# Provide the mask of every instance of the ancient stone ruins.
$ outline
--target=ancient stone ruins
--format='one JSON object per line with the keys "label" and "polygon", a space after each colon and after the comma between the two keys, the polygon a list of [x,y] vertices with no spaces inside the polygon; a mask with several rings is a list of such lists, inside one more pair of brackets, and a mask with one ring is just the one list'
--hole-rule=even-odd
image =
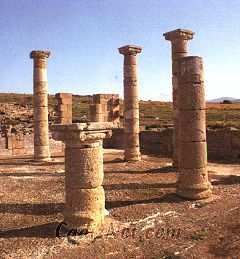
{"label": "ancient stone ruins", "polygon": [[33,69],[33,85],[34,107],[34,158],[37,160],[45,160],[43,161],[49,160],[50,156],[49,146],[48,129],[48,92],[47,69],[47,59],[50,55],[50,52],[44,51],[32,51],[30,54],[30,58],[32,58],[34,62]]}
{"label": "ancient stone ruins", "polygon": [[[179,29],[164,33],[165,39],[171,42],[172,56],[172,82],[173,104],[173,120],[174,124],[173,133],[168,135],[166,143],[157,144],[150,140],[150,134],[161,134],[159,140],[166,138],[161,132],[150,132],[148,137],[141,133],[139,123],[139,91],[137,67],[137,57],[142,51],[141,47],[133,45],[122,46],[118,50],[123,56],[123,113],[121,121],[121,102],[118,94],[94,94],[89,107],[89,121],[73,123],[73,93],[56,93],[55,97],[56,101],[55,122],[49,125],[48,95],[47,62],[50,55],[50,51],[34,50],[29,54],[33,61],[33,95],[34,135],[33,139],[22,136],[20,140],[13,138],[11,128],[2,130],[2,139],[7,140],[1,150],[17,149],[17,145],[11,143],[21,143],[29,148],[31,154],[31,143],[33,143],[33,158],[32,163],[50,163],[54,161],[53,153],[64,151],[65,167],[65,201],[63,213],[64,220],[70,228],[76,228],[90,232],[97,232],[105,222],[105,218],[108,213],[105,207],[105,194],[103,186],[104,173],[103,160],[103,147],[115,148],[117,145],[124,150],[124,161],[134,166],[141,162],[143,152],[148,148],[160,145],[166,154],[172,153],[173,168],[177,171],[176,194],[181,197],[188,200],[199,200],[211,198],[213,188],[208,178],[207,163],[207,134],[212,134],[206,131],[206,112],[204,79],[203,72],[204,66],[202,57],[188,55],[187,44],[193,37],[194,33],[188,30]],[[209,141],[210,155],[213,148]],[[20,154],[16,152],[7,155],[11,156]],[[234,137],[234,131],[228,134]]]}
{"label": "ancient stone ruins", "polygon": [[[119,95],[94,95],[90,110],[90,123],[85,124],[77,123],[72,123],[72,94],[56,93],[57,103],[58,125],[53,125],[51,129],[54,133],[54,139],[65,142],[65,175],[66,201],[64,213],[65,221],[72,227],[76,227],[93,231],[99,228],[104,221],[105,211],[105,200],[103,185],[103,163],[102,142],[104,138],[111,136],[111,130],[119,126]],[[202,199],[211,197],[211,185],[208,181],[207,167],[205,99],[202,58],[195,56],[187,56],[187,41],[193,38],[193,32],[185,30],[177,30],[163,34],[172,44],[173,97],[174,117],[174,166],[178,167],[179,174],[177,186],[177,194],[187,199]],[[129,45],[119,48],[119,53],[124,56],[123,74],[124,90],[124,157],[126,161],[132,162],[141,160],[139,138],[139,102],[137,76],[137,64],[136,57],[142,50],[140,46]],[[34,159],[49,159],[48,133],[46,60],[49,56],[49,52],[39,51],[32,51],[31,56],[34,60],[34,109],[35,113],[34,148]]]}

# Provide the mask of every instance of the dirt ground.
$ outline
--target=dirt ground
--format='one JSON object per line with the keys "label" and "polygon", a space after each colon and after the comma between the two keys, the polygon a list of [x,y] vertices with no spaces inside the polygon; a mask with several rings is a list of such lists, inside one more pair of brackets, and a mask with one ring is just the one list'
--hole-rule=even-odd
{"label": "dirt ground", "polygon": [[64,207],[64,158],[56,156],[51,163],[34,163],[29,157],[0,160],[0,258],[83,258],[106,259],[138,258],[240,258],[240,164],[214,163],[209,163],[209,173],[213,188],[213,199],[206,201],[187,201],[180,198],[175,195],[176,174],[171,166],[171,160],[154,156],[144,155],[142,161],[134,163],[127,163],[122,161],[123,153],[118,150],[105,150],[104,161],[105,174],[104,187],[106,195],[106,207],[109,213],[101,233],[74,236],[74,230],[69,230],[60,222],[63,222],[62,211]]}

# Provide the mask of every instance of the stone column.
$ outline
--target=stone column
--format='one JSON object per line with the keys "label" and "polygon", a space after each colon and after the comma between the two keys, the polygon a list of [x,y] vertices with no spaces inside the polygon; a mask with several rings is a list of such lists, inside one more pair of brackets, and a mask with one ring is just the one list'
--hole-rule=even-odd
{"label": "stone column", "polygon": [[126,161],[137,161],[141,160],[140,146],[139,141],[139,102],[138,95],[137,72],[137,68],[136,55],[142,51],[142,48],[137,46],[131,45],[127,45],[119,48],[119,53],[124,55],[124,131],[125,145],[124,156]]}
{"label": "stone column", "polygon": [[192,31],[188,30],[180,29],[176,29],[178,30],[171,31],[163,34],[166,40],[167,40],[171,41],[172,49],[172,88],[173,110],[173,121],[174,125],[173,138],[173,166],[177,168],[178,166],[178,120],[177,99],[177,75],[178,69],[177,60],[188,55],[187,44],[189,40],[193,39],[193,37],[194,33]]}
{"label": "stone column", "polygon": [[207,163],[206,127],[206,110],[205,97],[203,73],[203,65],[201,57],[194,56],[190,56],[179,59],[178,86],[178,95],[179,99],[178,103],[179,113],[179,170],[177,186],[177,194],[185,198],[192,199],[201,199],[208,198],[211,194],[211,185],[208,180]]}
{"label": "stone column", "polygon": [[90,121],[95,122],[110,122],[119,123],[120,121],[120,114],[119,109],[120,111],[119,95],[115,94],[94,94],[92,100],[92,104],[90,104],[89,115]]}
{"label": "stone column", "polygon": [[3,132],[5,139],[6,142],[4,143],[6,143],[5,148],[11,150],[12,150],[13,146],[12,139],[12,135],[11,131],[12,127],[11,126],[7,127],[5,127],[7,126],[3,127]]}
{"label": "stone column", "polygon": [[56,107],[57,123],[60,124],[71,124],[72,122],[72,94],[70,93],[56,93],[55,96],[57,103]]}
{"label": "stone column", "polygon": [[102,104],[98,104],[99,103],[95,104],[90,104],[89,110],[90,114],[89,115],[90,121],[95,122],[104,122],[104,114],[102,108]]}
{"label": "stone column", "polygon": [[34,61],[33,81],[34,87],[33,91],[34,113],[34,159],[40,161],[46,161],[50,159],[49,143],[48,116],[48,93],[47,70],[47,59],[50,55],[50,51],[31,51],[30,56]]}
{"label": "stone column", "polygon": [[102,186],[104,174],[103,169],[103,159],[102,140],[107,137],[111,137],[111,129],[114,125],[108,122],[100,123],[90,122],[92,123],[74,123],[70,125],[63,125],[57,124],[52,126],[51,129],[53,130],[55,139],[64,141],[66,146],[65,151],[65,201],[64,220],[67,224],[67,228],[72,228],[80,230],[86,230],[89,232],[93,232],[99,229],[104,222],[105,210],[105,198],[103,186]]}

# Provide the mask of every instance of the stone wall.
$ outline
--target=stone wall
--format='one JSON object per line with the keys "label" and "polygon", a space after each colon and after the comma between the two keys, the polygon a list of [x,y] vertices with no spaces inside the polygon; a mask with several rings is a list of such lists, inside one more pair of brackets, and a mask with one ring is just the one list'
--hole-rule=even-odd
{"label": "stone wall", "polygon": [[[240,159],[240,130],[233,128],[226,128],[224,129],[207,129],[207,142],[208,156],[209,160],[233,160]],[[173,128],[166,128],[155,131],[141,131],[140,136],[140,143],[141,149],[144,153],[149,154],[156,154],[168,157],[172,157],[172,144]],[[123,129],[117,129],[113,130],[113,134],[112,138],[104,141],[104,148],[112,148],[123,149]]]}
{"label": "stone wall", "polygon": [[[24,135],[20,134],[12,134],[7,137],[0,137],[0,157],[6,157],[26,155],[33,155],[34,151],[34,147],[33,134]],[[61,141],[56,141],[51,137],[51,133],[49,137],[50,150],[51,154],[57,153],[61,153],[63,154],[64,149],[64,145]]]}

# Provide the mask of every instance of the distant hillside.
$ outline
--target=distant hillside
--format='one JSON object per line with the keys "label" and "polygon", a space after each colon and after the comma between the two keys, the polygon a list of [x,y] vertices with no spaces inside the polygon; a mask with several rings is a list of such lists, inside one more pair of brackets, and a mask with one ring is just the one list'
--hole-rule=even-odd
{"label": "distant hillside", "polygon": [[[85,117],[88,115],[89,105],[90,102],[92,97],[89,95],[73,95],[73,119],[79,119],[83,117],[84,115]],[[32,107],[33,98],[32,94],[28,94],[10,93],[0,93],[0,104],[13,103],[15,103],[23,107],[26,106]],[[50,95],[48,96],[49,110],[53,111],[56,104],[55,96],[54,95]]]}
{"label": "distant hillside", "polygon": [[[33,118],[32,95],[30,94],[0,93],[0,124],[19,125],[24,128],[31,127]],[[211,127],[220,127],[231,126],[240,128],[240,99],[227,97],[223,97],[207,102],[207,125]],[[140,101],[140,125],[145,126],[149,129],[173,125],[172,116],[172,103],[168,102],[152,101]],[[87,96],[73,95],[73,118],[74,122],[86,120],[88,118],[89,106],[89,102],[90,104],[93,97],[89,95]],[[49,95],[49,110],[50,118],[54,121],[54,112],[55,100],[54,95]],[[231,104],[219,104],[224,100],[229,100],[235,102]],[[122,104],[120,114],[122,114],[123,107]],[[5,105],[9,103],[9,107]]]}
{"label": "distant hillside", "polygon": [[213,100],[208,100],[208,102],[215,103],[221,103],[225,100],[233,102],[233,103],[240,102],[240,99],[238,99],[231,97],[219,97],[221,98],[211,99]]}

